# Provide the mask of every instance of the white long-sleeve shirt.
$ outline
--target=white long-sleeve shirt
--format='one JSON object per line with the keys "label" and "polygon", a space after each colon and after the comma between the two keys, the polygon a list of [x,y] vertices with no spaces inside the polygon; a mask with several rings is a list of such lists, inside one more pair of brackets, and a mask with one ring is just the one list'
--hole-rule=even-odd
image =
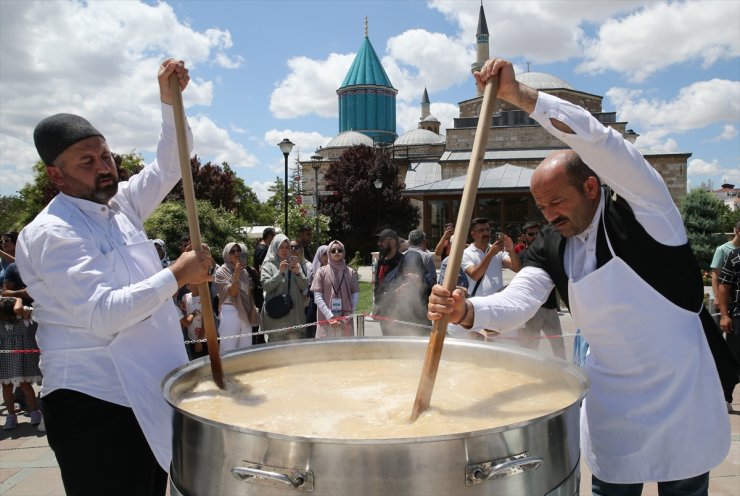
{"label": "white long-sleeve shirt", "polygon": [[[39,324],[37,340],[42,351],[40,365],[44,376],[43,394],[62,388],[73,389],[113,403],[129,405],[115,372],[115,368],[107,347],[119,331],[147,318],[177,292],[177,283],[173,273],[167,268],[144,280],[132,280],[122,260],[117,254],[117,248],[147,240],[143,222],[155,209],[181,177],[175,132],[174,113],[171,106],[162,103],[162,123],[155,161],[127,181],[119,183],[118,192],[106,206],[60,193],[20,234],[16,256],[23,280],[35,302],[35,315]],[[188,146],[193,147],[190,134]]]}
{"label": "white long-sleeve shirt", "polygon": [[[540,91],[535,108],[530,116],[549,132],[577,152],[582,159],[600,178],[629,203],[638,221],[655,240],[670,247],[687,243],[687,235],[679,212],[658,172],[648,164],[638,150],[617,131],[602,124],[583,108]],[[505,290],[490,296],[470,299],[475,311],[474,329],[490,329],[505,331],[519,327],[532,317],[555,286],[548,273],[537,267],[523,267]],[[588,229],[566,240],[564,263],[566,273],[572,281],[577,281],[596,269],[596,232],[604,205],[603,197]],[[565,133],[555,128],[549,119],[554,119],[568,125],[576,134]]]}

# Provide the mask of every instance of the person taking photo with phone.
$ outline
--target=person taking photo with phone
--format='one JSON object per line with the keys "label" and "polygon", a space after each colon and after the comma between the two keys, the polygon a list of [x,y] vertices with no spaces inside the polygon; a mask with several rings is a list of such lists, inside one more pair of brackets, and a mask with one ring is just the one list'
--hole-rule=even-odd
{"label": "person taking photo with phone", "polygon": [[242,243],[231,242],[226,245],[223,252],[224,264],[220,266],[215,275],[215,285],[220,307],[220,317],[219,334],[221,338],[219,347],[221,354],[252,345],[252,326],[259,324],[258,312],[254,302],[252,287],[252,281],[247,270],[247,247]]}
{"label": "person taking photo with phone", "polygon": [[468,278],[468,287],[471,296],[485,296],[493,294],[503,287],[503,266],[515,272],[519,271],[521,267],[520,259],[514,250],[513,240],[501,232],[491,244],[491,229],[487,218],[476,218],[471,221],[470,235],[474,242],[464,250],[461,265]]}
{"label": "person taking photo with phone", "polygon": [[[303,303],[303,292],[308,286],[308,281],[301,268],[297,255],[291,255],[290,243],[286,235],[280,234],[274,237],[261,268],[261,281],[265,294],[265,303],[262,308],[263,329],[267,331],[298,326],[306,324],[306,316]],[[301,339],[306,336],[306,327],[302,327],[294,329],[267,334],[267,342]]]}

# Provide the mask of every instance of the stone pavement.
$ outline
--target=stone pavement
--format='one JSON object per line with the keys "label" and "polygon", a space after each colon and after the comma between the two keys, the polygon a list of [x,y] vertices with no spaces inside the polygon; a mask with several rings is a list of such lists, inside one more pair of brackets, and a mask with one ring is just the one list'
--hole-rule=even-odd
{"label": "stone pavement", "polygon": [[[38,432],[30,423],[30,418],[26,415],[19,415],[19,427],[11,431],[0,431],[0,496],[63,496],[64,491],[55,457],[48,445],[45,433]],[[740,388],[737,387],[733,403],[734,411],[730,416],[732,428],[732,442],[730,451],[724,462],[711,472],[709,496],[740,496]],[[569,313],[562,313],[560,317],[565,339],[567,358],[571,359],[573,336],[575,327]],[[583,462],[581,468],[581,495],[585,496],[590,495],[590,473]],[[380,335],[379,323],[367,319],[365,325],[365,334],[369,336]],[[657,496],[657,484],[646,484],[643,492],[643,496]],[[541,353],[552,353],[546,339],[541,339],[539,349]],[[505,334],[495,340],[516,345],[516,340]],[[363,267],[360,272],[363,280],[370,281],[369,268]],[[4,406],[0,411],[3,418],[6,413]]]}

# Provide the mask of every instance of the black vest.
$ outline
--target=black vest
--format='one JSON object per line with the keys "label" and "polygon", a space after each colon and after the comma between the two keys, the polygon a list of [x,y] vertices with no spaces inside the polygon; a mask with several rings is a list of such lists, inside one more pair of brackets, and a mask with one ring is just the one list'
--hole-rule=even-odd
{"label": "black vest", "polygon": [[[703,285],[699,265],[689,244],[670,246],[660,243],[651,237],[637,220],[628,202],[613,193],[607,186],[601,192],[605,195],[604,216],[599,222],[596,246],[597,268],[601,267],[612,258],[604,233],[604,222],[614,253],[618,256],[647,283],[660,294],[680,308],[693,312],[698,312],[725,391],[731,392],[738,381],[738,365],[717,326],[703,305]],[[564,269],[565,238],[549,224],[542,230],[542,234],[526,252],[522,266],[540,267],[549,274],[564,302],[568,306],[568,278]]]}

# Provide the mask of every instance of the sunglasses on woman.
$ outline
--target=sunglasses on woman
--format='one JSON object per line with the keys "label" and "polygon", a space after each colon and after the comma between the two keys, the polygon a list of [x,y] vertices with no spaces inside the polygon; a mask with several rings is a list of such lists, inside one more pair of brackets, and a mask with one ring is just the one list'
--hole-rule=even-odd
{"label": "sunglasses on woman", "polygon": [[341,248],[335,248],[330,250],[331,254],[342,253],[345,251]]}
{"label": "sunglasses on woman", "polygon": [[290,245],[290,249],[292,250],[296,250],[300,249],[300,246],[296,245]]}

